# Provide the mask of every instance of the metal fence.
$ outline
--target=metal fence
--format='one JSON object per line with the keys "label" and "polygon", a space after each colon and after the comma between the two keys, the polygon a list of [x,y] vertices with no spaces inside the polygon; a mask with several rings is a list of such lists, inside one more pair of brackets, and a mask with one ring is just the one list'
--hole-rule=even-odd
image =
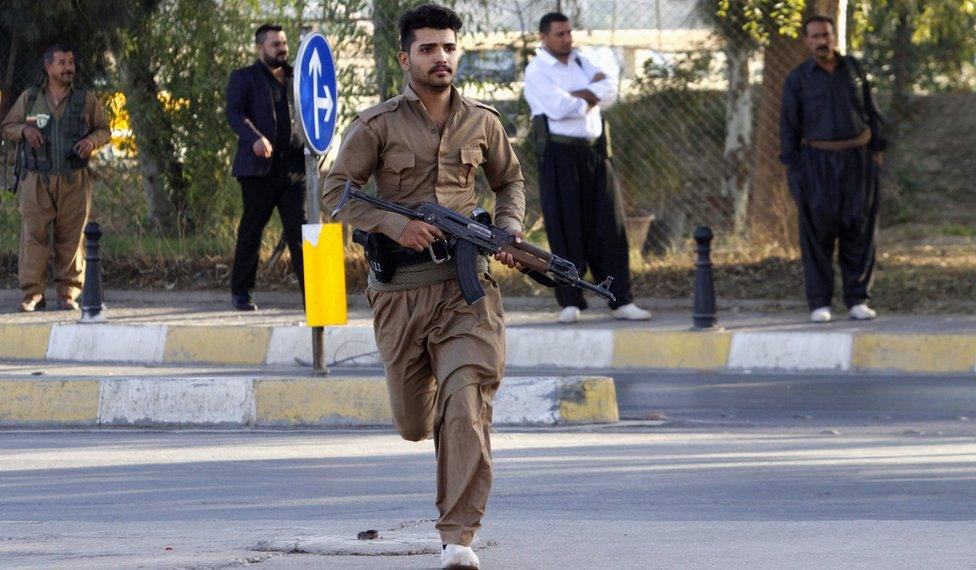
{"label": "metal fence", "polygon": [[[538,47],[537,23],[546,12],[560,9],[572,20],[574,47],[618,80],[619,101],[605,113],[611,139],[617,180],[625,200],[631,243],[636,247],[659,252],[672,241],[685,236],[694,225],[709,225],[723,229],[735,227],[735,196],[724,184],[727,113],[727,79],[722,44],[698,0],[597,0],[585,2],[515,2],[498,2],[474,17],[461,65],[462,86],[497,105],[509,119],[510,130],[520,141],[528,131],[529,115],[521,97],[521,71]],[[536,205],[536,160],[530,144],[518,146],[532,206]],[[473,68],[483,61],[481,73],[467,71],[468,61]],[[650,226],[652,239],[645,241]],[[530,219],[538,212],[530,209]]]}
{"label": "metal fence", "polygon": [[[459,0],[452,3],[465,19],[458,83],[465,93],[498,106],[515,143],[527,178],[528,224],[540,229],[535,155],[528,141],[529,112],[522,96],[522,72],[538,46],[537,24],[544,12],[562,10],[573,22],[575,46],[618,78],[620,99],[608,112],[617,177],[624,197],[632,246],[648,254],[659,254],[700,225],[711,225],[719,235],[761,236],[763,229],[783,237],[792,225],[782,168],[778,162],[779,87],[787,71],[806,57],[797,40],[784,36],[767,37],[731,17],[716,17],[719,0]],[[345,116],[378,100],[380,91],[400,89],[390,49],[392,18],[413,2],[406,0],[338,0],[273,2],[165,0],[148,14],[139,3],[119,2],[123,22],[88,47],[79,72],[101,93],[113,119],[113,144],[98,157],[95,213],[111,233],[165,231],[180,236],[232,236],[239,205],[229,166],[234,140],[223,119],[223,88],[229,69],[249,63],[253,28],[262,21],[281,21],[289,33],[294,55],[301,30],[321,29],[335,45],[342,76]],[[0,106],[4,111],[22,88],[41,73],[39,52],[25,53],[14,34],[0,41]],[[14,250],[18,215],[12,198],[5,192],[0,212],[4,249]],[[876,72],[884,67],[868,57],[867,68]]]}

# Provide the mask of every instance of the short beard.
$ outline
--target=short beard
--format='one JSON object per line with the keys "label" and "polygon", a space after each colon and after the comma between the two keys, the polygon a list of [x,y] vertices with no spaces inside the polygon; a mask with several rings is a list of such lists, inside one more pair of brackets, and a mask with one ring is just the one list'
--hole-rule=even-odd
{"label": "short beard", "polygon": [[275,71],[280,68],[286,63],[282,61],[278,61],[277,57],[272,57],[262,54],[262,61],[269,67]]}

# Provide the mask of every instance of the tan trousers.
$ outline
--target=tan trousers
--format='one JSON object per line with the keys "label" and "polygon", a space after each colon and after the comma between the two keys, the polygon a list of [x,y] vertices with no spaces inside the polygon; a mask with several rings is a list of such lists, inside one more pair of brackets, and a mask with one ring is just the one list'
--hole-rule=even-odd
{"label": "tan trousers", "polygon": [[433,433],[437,459],[437,506],[441,515],[435,525],[444,544],[470,545],[484,513],[492,482],[492,464],[489,432],[492,418],[492,401],[504,371],[505,347],[503,312],[498,286],[490,276],[484,275],[482,282],[487,294],[482,301],[470,306],[465,303],[454,279],[405,291],[387,291],[367,290],[367,297],[373,309],[375,337],[384,364],[395,427],[404,439],[420,442]]}
{"label": "tan trousers", "polygon": [[90,213],[92,187],[87,169],[73,171],[73,181],[69,183],[65,175],[47,175],[27,172],[18,189],[19,210],[22,218],[21,240],[19,258],[19,282],[24,295],[43,294],[47,284],[47,268],[50,261],[53,246],[53,273],[58,296],[76,299],[82,291],[84,273],[83,230]]}

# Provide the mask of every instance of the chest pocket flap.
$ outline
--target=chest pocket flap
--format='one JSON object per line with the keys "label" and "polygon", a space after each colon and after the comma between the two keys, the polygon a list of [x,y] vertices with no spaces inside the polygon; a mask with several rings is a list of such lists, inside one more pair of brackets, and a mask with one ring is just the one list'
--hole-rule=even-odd
{"label": "chest pocket flap", "polygon": [[399,174],[405,169],[414,167],[415,163],[415,155],[410,152],[392,152],[382,156],[382,161],[385,168]]}
{"label": "chest pocket flap", "polygon": [[460,153],[461,163],[464,165],[468,165],[474,167],[481,165],[485,161],[483,150],[479,147],[475,147],[471,148],[464,148],[460,149]]}
{"label": "chest pocket flap", "polygon": [[469,148],[460,148],[460,155],[461,161],[458,172],[458,179],[460,187],[465,188],[473,181],[473,174],[479,165],[485,162],[483,150],[479,147],[473,147]]}

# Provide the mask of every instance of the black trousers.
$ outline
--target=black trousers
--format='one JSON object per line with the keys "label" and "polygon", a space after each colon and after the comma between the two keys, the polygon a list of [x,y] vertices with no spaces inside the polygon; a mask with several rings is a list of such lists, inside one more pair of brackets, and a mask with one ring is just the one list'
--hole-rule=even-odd
{"label": "black trousers", "polygon": [[[629,253],[621,201],[613,176],[612,164],[594,147],[575,146],[548,141],[539,167],[541,205],[550,247],[553,253],[574,263],[582,276],[589,269],[595,282],[600,282],[611,275],[614,279],[610,289],[617,299],[609,307],[616,308],[630,303],[633,299],[630,288]],[[574,306],[584,309],[588,306],[580,289],[564,286],[555,288],[556,299],[561,307]]]}
{"label": "black trousers", "polygon": [[878,219],[879,188],[878,169],[867,147],[840,151],[827,151],[805,146],[798,163],[788,173],[790,191],[798,207],[801,250],[804,270],[806,296],[811,310],[831,305],[834,281],[833,258],[836,249],[843,282],[844,303],[848,308],[869,300],[875,265],[875,241]]}
{"label": "black trousers", "polygon": [[304,207],[305,197],[305,175],[276,158],[268,175],[257,177],[238,177],[242,189],[243,211],[239,227],[231,279],[231,290],[233,294],[247,294],[254,288],[259,259],[259,251],[263,231],[276,207],[282,224],[284,234],[291,256],[293,270],[298,279],[300,289],[304,292],[302,242],[302,225],[305,219]]}

